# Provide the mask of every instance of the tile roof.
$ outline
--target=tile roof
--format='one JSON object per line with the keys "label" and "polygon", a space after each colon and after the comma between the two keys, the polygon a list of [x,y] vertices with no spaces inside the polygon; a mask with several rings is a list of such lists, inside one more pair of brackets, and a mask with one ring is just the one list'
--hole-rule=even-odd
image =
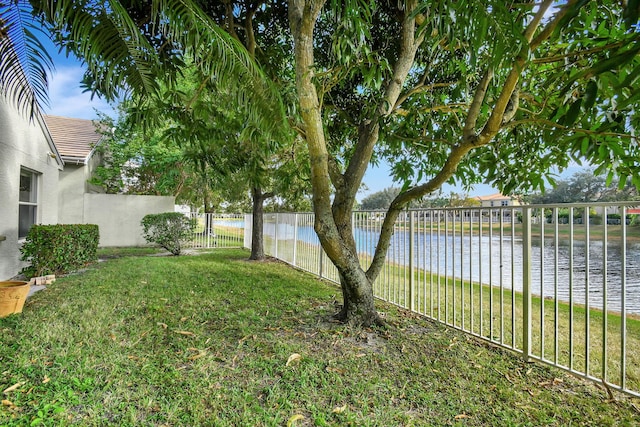
{"label": "tile roof", "polygon": [[96,127],[92,120],[70,118],[47,115],[43,116],[54,143],[63,159],[68,160],[76,160],[87,161],[91,154],[95,146],[101,139],[102,135],[96,131]]}
{"label": "tile roof", "polygon": [[477,196],[476,198],[481,201],[504,200],[512,200],[512,197],[506,196],[500,193],[495,194],[483,196]]}

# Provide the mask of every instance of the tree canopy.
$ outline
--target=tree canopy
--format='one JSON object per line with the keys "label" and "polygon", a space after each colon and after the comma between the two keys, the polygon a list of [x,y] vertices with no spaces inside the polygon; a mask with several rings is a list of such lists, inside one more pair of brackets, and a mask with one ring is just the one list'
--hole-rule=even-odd
{"label": "tree canopy", "polygon": [[543,192],[534,193],[526,198],[528,202],[534,204],[547,204],[570,203],[628,201],[639,200],[638,188],[632,184],[630,179],[623,183],[614,182],[607,186],[606,176],[595,174],[592,169],[586,169],[575,173],[567,179],[557,180],[553,188],[547,189]]}

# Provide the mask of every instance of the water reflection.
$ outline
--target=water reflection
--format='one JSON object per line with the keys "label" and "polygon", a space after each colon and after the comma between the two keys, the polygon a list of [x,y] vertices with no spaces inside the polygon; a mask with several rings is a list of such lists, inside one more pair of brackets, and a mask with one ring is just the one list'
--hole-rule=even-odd
{"label": "water reflection", "polygon": [[[587,247],[585,241],[574,241],[572,250],[568,242],[559,241],[557,247],[553,239],[546,239],[542,248],[539,241],[532,248],[532,292],[543,297],[555,297],[568,303],[571,298],[575,304],[586,305],[588,296],[588,305],[592,308],[621,311],[623,299],[623,280],[625,287],[625,304],[628,312],[640,314],[640,245],[628,245],[625,258],[621,244],[610,244],[604,246],[602,241],[591,241]],[[476,283],[489,284],[522,291],[523,264],[523,247],[520,238],[506,234],[500,237],[499,233],[470,236],[429,230],[431,231],[414,233],[414,266],[438,274],[452,276]],[[296,233],[293,221],[278,224],[277,230],[274,222],[265,221],[265,234],[283,240],[297,239],[306,243],[320,244],[312,226],[298,226]],[[400,229],[393,235],[387,255],[387,261],[399,265],[408,265],[410,236],[408,231]],[[369,257],[373,255],[379,234],[378,229],[356,228],[354,234],[359,253]],[[602,305],[606,293],[606,308]]]}

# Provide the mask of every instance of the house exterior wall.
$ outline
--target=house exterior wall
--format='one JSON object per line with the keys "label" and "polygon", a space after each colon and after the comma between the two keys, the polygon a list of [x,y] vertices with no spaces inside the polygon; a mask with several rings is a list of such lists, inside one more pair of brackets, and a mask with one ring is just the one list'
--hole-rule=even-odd
{"label": "house exterior wall", "polygon": [[43,224],[54,224],[58,222],[58,179],[61,166],[56,158],[51,156],[51,148],[39,121],[35,119],[31,121],[20,114],[4,98],[0,97],[0,234],[0,252],[0,280],[5,280],[18,274],[24,265],[20,260],[19,249],[22,243],[18,237],[19,205],[19,188],[21,168],[25,168],[37,174],[37,197],[36,222]]}
{"label": "house exterior wall", "polygon": [[82,164],[78,165],[66,163],[64,169],[60,174],[59,187],[59,222],[63,224],[76,224],[83,223],[84,199],[84,182],[86,181],[85,174],[85,166]]}
{"label": "house exterior wall", "polygon": [[115,195],[111,194],[96,194],[84,193],[84,223],[98,224],[100,233],[100,246],[104,247],[113,246],[144,246],[148,244],[143,237],[140,223],[144,215],[174,211],[175,198],[168,196]]}
{"label": "house exterior wall", "polygon": [[489,199],[481,197],[476,197],[481,203],[481,207],[500,207],[519,206],[521,205],[519,201],[509,197],[506,196],[502,197],[493,197]]}

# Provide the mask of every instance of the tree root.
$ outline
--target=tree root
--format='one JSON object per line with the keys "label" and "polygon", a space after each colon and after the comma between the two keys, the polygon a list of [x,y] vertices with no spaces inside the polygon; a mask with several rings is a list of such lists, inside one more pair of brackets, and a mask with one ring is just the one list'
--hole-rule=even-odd
{"label": "tree root", "polygon": [[333,319],[338,321],[344,324],[348,324],[352,326],[367,327],[377,327],[385,329],[389,326],[388,325],[377,312],[366,316],[357,315],[348,311],[343,305],[338,313],[333,315]]}

